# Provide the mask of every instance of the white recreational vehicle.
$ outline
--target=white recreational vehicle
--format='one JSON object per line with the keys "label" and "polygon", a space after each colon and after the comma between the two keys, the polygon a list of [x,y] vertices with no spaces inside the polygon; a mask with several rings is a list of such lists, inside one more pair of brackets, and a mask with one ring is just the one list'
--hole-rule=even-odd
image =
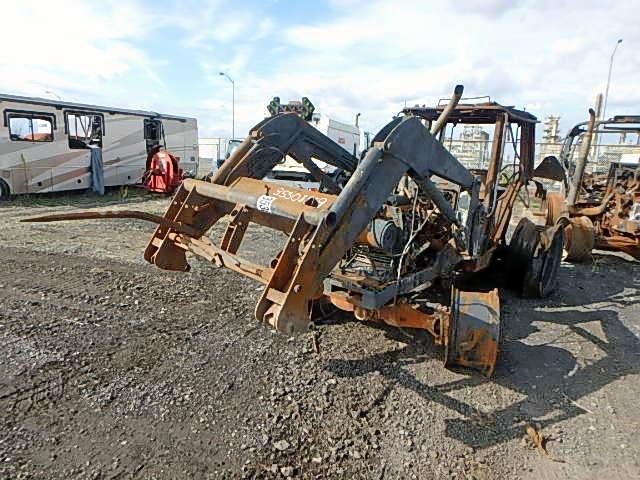
{"label": "white recreational vehicle", "polygon": [[112,108],[36,98],[0,94],[0,110],[2,117],[0,124],[0,198],[13,194],[37,193],[83,189],[91,187],[90,146],[100,146],[102,151],[104,186],[115,186],[139,183],[146,169],[147,153],[159,144],[181,159],[181,165],[185,172],[196,172],[198,160],[197,119],[160,114],[153,112]]}

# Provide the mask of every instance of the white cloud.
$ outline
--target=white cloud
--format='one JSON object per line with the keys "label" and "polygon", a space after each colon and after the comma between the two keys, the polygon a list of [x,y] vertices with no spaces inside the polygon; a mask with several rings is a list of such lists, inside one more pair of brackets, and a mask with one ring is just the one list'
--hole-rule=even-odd
{"label": "white cloud", "polygon": [[[562,128],[584,118],[597,92],[604,91],[610,52],[618,38],[625,38],[616,55],[608,111],[629,113],[638,107],[637,81],[640,71],[640,29],[636,28],[639,0],[611,3],[592,0],[445,0],[389,2],[385,0],[329,0],[329,12],[318,18],[310,14],[304,22],[275,17],[270,10],[271,3],[246,5],[216,0],[181,2],[175,0],[155,9],[153,4],[102,1],[98,4],[85,2],[10,2],[3,6],[3,37],[7,43],[0,51],[0,90],[35,95],[51,90],[66,98],[90,102],[139,107],[198,116],[203,135],[229,135],[231,128],[231,87],[217,72],[226,71],[236,83],[236,133],[244,134],[263,117],[268,100],[277,95],[284,101],[308,96],[320,111],[348,122],[360,111],[362,126],[374,132],[405,104],[430,103],[449,95],[455,83],[464,83],[466,96],[491,95],[493,100],[526,108],[541,118],[550,113],[563,115]],[[194,69],[180,72],[180,85],[166,80],[158,71],[171,69],[178,56],[191,59]],[[155,39],[169,32],[177,39],[173,52],[154,49]],[[193,92],[190,86],[206,84],[206,94]]]}
{"label": "white cloud", "polygon": [[0,81],[1,90],[31,95],[42,95],[48,90],[62,96],[70,92],[97,92],[115,78],[136,73],[160,86],[163,82],[154,72],[155,62],[133,44],[131,40],[143,38],[156,24],[154,16],[136,5],[106,0],[100,3],[35,1],[29,2],[7,2],[2,8],[4,46],[0,51],[0,63],[4,72]]}
{"label": "white cloud", "polygon": [[[295,53],[287,55],[286,59],[274,59],[279,68],[264,79],[244,78],[255,87],[252,95],[240,97],[240,102],[265,102],[274,94],[306,94],[323,110],[347,119],[359,111],[363,112],[362,123],[373,131],[379,128],[401,107],[404,100],[408,103],[434,103],[439,97],[447,96],[456,83],[464,83],[468,96],[487,95],[500,102],[528,108],[541,118],[550,113],[561,113],[566,127],[584,117],[597,92],[603,91],[610,51],[618,37],[626,39],[617,55],[609,105],[624,110],[636,108],[631,102],[624,102],[623,91],[629,101],[634,98],[635,80],[640,72],[640,57],[635,54],[640,37],[636,24],[637,1],[611,4],[595,1],[524,1],[514,2],[503,0],[463,2],[409,0],[404,2],[335,0],[331,3],[335,9],[333,18],[292,26],[283,32],[284,40]],[[248,119],[240,119],[246,127],[255,122]]]}

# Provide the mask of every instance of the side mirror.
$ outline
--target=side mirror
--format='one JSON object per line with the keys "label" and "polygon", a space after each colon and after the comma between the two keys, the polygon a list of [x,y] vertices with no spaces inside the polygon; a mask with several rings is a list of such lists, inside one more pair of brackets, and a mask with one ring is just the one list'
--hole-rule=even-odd
{"label": "side mirror", "polygon": [[553,156],[547,156],[542,161],[533,171],[533,177],[566,182],[566,173],[557,157]]}

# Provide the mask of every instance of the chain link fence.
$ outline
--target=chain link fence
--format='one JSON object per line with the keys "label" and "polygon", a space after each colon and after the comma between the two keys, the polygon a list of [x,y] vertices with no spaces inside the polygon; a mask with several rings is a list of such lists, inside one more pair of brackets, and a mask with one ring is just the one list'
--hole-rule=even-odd
{"label": "chain link fence", "polygon": [[202,137],[198,139],[199,157],[199,161],[198,176],[202,176],[217,170],[218,160],[221,160],[225,158],[229,141],[229,137]]}
{"label": "chain link fence", "polygon": [[[611,162],[630,161],[637,161],[640,156],[640,144],[597,144],[591,146],[587,161],[586,172],[603,173],[607,172]],[[484,169],[488,168],[493,145],[491,140],[461,140],[445,139],[444,145],[462,164],[471,169]],[[547,156],[553,155],[559,157],[563,146],[562,142],[536,142],[535,147],[535,166]],[[517,156],[511,143],[506,143],[505,148],[505,158],[504,165],[517,163]],[[578,144],[573,147],[571,154],[572,161],[576,160],[582,147]]]}

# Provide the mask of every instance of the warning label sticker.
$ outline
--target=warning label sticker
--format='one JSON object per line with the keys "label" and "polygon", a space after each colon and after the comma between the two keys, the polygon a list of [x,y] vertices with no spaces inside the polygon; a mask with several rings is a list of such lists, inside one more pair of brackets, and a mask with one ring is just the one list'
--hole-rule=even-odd
{"label": "warning label sticker", "polygon": [[261,211],[269,213],[271,213],[271,206],[273,202],[276,198],[272,196],[266,195],[262,195],[257,199],[257,203],[256,208]]}

